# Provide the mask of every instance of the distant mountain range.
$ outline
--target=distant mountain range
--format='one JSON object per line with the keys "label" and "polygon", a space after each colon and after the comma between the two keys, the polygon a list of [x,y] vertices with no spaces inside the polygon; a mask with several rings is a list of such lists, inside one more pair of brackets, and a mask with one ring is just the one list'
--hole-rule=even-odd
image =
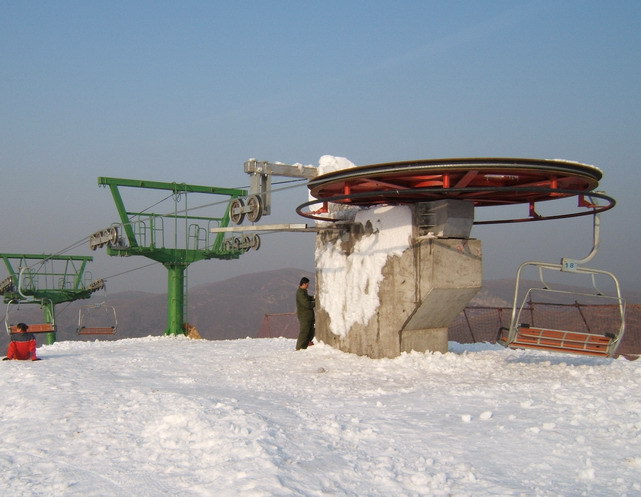
{"label": "distant mountain range", "polygon": [[[295,311],[294,295],[301,276],[307,276],[314,282],[314,273],[292,267],[240,276],[191,288],[187,298],[188,313],[187,321],[197,328],[203,338],[213,340],[235,339],[258,336],[265,314],[291,313]],[[143,292],[130,291],[118,293],[101,298],[96,296],[89,300],[57,305],[56,310],[58,331],[57,340],[77,340],[114,339],[163,334],[167,326],[166,295]],[[115,307],[118,323],[117,333],[112,336],[94,336],[84,337],[76,334],[80,308],[100,304],[104,299],[104,305]],[[514,283],[511,279],[486,281],[483,288],[470,304],[471,306],[512,307]],[[35,305],[24,305],[12,313],[11,320],[19,319],[28,322],[42,322],[41,311]],[[628,304],[641,302],[641,295],[625,295]],[[0,333],[0,347],[6,347],[7,335]]]}

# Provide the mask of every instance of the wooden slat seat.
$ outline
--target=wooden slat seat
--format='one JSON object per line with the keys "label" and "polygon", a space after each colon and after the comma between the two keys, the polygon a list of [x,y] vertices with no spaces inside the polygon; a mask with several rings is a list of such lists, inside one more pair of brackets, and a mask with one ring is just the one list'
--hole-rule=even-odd
{"label": "wooden slat seat", "polygon": [[[44,323],[40,324],[28,324],[28,333],[45,333],[56,332],[56,326],[49,323]],[[16,325],[10,325],[10,333],[19,333]]]}
{"label": "wooden slat seat", "polygon": [[528,348],[544,350],[606,357],[609,355],[612,338],[608,336],[572,331],[567,331],[529,327],[518,327],[516,333],[514,340],[508,344],[509,347],[516,348]]}
{"label": "wooden slat seat", "polygon": [[115,334],[115,327],[81,327],[77,330],[79,335],[94,335]]}

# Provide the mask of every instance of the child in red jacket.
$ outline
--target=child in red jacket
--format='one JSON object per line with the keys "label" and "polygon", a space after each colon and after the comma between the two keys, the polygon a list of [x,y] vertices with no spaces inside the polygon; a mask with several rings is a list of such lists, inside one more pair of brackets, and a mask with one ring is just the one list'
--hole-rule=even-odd
{"label": "child in red jacket", "polygon": [[36,340],[34,335],[28,332],[28,326],[24,323],[19,323],[16,327],[18,331],[11,334],[11,341],[8,346],[7,357],[3,360],[8,360],[12,359],[19,360],[30,360],[34,361],[39,360],[36,354]]}

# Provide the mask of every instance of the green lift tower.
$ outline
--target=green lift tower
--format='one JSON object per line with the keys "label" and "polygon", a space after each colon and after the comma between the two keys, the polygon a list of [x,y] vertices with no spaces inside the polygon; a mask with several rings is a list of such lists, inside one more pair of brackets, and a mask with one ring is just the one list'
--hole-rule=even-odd
{"label": "green lift tower", "polygon": [[93,293],[105,286],[102,279],[85,285],[87,263],[92,261],[93,257],[83,256],[1,253],[0,257],[3,261],[9,275],[0,282],[0,294],[7,306],[5,314],[5,326],[8,334],[13,332],[15,327],[15,307],[24,304],[35,304],[40,306],[43,312],[43,323],[28,323],[30,332],[45,334],[47,344],[54,344],[56,337],[55,304],[90,298]]}
{"label": "green lift tower", "polygon": [[[163,264],[168,272],[167,307],[167,328],[164,333],[170,335],[184,334],[186,282],[185,271],[191,263],[202,260],[215,259],[236,259],[247,250],[260,248],[259,236],[234,236],[226,238],[223,232],[213,233],[211,229],[227,227],[230,221],[242,218],[246,215],[249,219],[257,220],[261,213],[261,200],[259,196],[252,196],[245,202],[242,198],[247,196],[247,190],[162,182],[100,177],[97,183],[110,189],[121,221],[90,236],[90,247],[94,250],[105,245],[109,256],[142,256]],[[172,212],[160,213],[149,212],[161,202],[158,202],[148,209],[138,211],[126,209],[120,190],[121,187],[141,189],[160,190],[168,192],[164,199],[173,199],[174,207]],[[187,198],[193,198],[194,194],[212,194],[227,197],[222,201],[194,207],[188,205]],[[226,205],[222,217],[196,216],[189,214],[197,209],[208,208],[218,203]]]}

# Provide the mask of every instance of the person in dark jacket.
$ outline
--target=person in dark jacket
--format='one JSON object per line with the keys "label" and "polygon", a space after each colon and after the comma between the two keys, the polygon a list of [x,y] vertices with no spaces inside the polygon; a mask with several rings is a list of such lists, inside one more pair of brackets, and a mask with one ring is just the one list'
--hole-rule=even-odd
{"label": "person in dark jacket", "polygon": [[309,278],[303,277],[300,281],[296,294],[296,303],[297,315],[299,322],[299,333],[296,345],[296,350],[305,349],[310,345],[313,345],[312,341],[315,335],[315,318],[314,311],[315,301],[314,297],[308,294]]}
{"label": "person in dark jacket", "polygon": [[8,347],[7,356],[4,360],[30,360],[34,361],[39,360],[36,354],[36,339],[34,335],[28,332],[28,326],[24,323],[18,323],[16,327],[18,331],[10,335],[11,340]]}

